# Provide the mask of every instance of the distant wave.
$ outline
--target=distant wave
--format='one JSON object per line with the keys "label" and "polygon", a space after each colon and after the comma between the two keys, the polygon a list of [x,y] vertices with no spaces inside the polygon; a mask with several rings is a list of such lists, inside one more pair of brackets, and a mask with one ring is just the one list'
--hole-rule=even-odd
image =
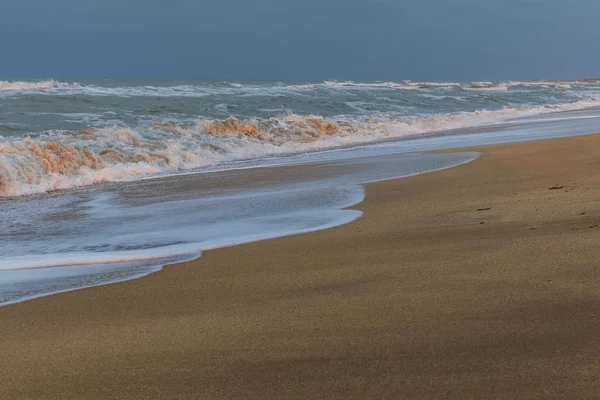
{"label": "distant wave", "polygon": [[414,87],[406,84],[399,83],[389,82],[365,83],[356,83],[352,81],[323,81],[323,85],[327,87],[344,87],[367,88],[380,88],[403,89],[410,89]]}
{"label": "distant wave", "polygon": [[239,83],[233,82],[227,82],[227,85],[228,83],[231,87],[238,88],[243,88],[243,85]]}
{"label": "distant wave", "polygon": [[517,81],[495,82],[431,82],[427,81],[371,82],[337,81],[324,81],[320,83],[289,84],[265,83],[208,82],[167,86],[151,85],[116,86],[57,81],[52,79],[40,81],[0,81],[0,93],[34,92],[41,94],[52,95],[118,96],[123,97],[155,96],[162,97],[201,97],[213,95],[252,96],[276,96],[294,94],[301,95],[314,90],[417,90],[439,90],[456,88],[468,91],[507,91],[514,87],[529,88],[539,88],[570,89],[575,85],[582,87],[590,86],[600,88],[600,83],[595,80],[569,81]]}
{"label": "distant wave", "polygon": [[461,86],[461,83],[453,82],[430,82],[424,81],[426,82],[407,82],[407,85],[411,87],[415,87],[423,89],[436,88],[446,88],[457,87]]}
{"label": "distant wave", "polygon": [[503,84],[497,85],[491,84],[489,85],[475,85],[468,87],[462,87],[463,90],[470,91],[478,91],[497,92],[501,92],[510,90],[508,85],[501,85]]}
{"label": "distant wave", "polygon": [[461,86],[461,83],[445,82],[417,82],[405,81],[400,83],[392,82],[359,83],[351,81],[324,81],[323,85],[327,87],[334,88],[369,88],[374,89],[378,88],[404,90],[414,90],[432,88],[440,88]]}
{"label": "distant wave", "polygon": [[[390,82],[361,83],[350,81],[324,81],[322,85],[332,88],[369,88],[374,89],[379,88],[405,90],[432,89],[457,88],[469,91],[506,91],[513,87],[521,87],[525,88],[532,87],[540,87],[562,89],[572,89],[571,84],[582,85],[597,85],[596,81],[570,81],[571,85],[566,81],[519,81],[497,82],[468,82],[464,83],[458,82],[431,82],[425,81],[421,82],[405,81],[400,83]],[[314,88],[318,85],[295,85],[296,88]]]}
{"label": "distant wave", "polygon": [[60,87],[67,87],[70,85],[67,83],[60,82],[53,80],[46,80],[44,81],[35,81],[31,82],[21,81],[0,81],[0,91],[21,91],[42,90],[55,88]]}
{"label": "distant wave", "polygon": [[326,118],[311,115],[305,116],[294,115],[265,119],[245,119],[205,120],[195,123],[179,124],[168,121],[144,127],[122,127],[90,128],[78,131],[48,131],[26,137],[0,139],[0,196],[11,196],[43,192],[118,180],[133,180],[153,174],[168,173],[232,161],[299,153],[439,131],[497,123],[516,117],[597,106],[598,102],[578,102],[568,104],[530,108],[506,108],[495,111],[484,110],[435,115],[426,117],[405,117],[375,116]]}

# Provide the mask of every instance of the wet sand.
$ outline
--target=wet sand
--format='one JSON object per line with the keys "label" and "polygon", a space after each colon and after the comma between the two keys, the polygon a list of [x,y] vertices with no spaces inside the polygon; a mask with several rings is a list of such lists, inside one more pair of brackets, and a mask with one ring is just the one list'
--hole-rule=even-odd
{"label": "wet sand", "polygon": [[477,148],[483,156],[469,164],[438,172],[368,185],[366,201],[357,206],[365,215],[352,224],[324,231],[206,252],[199,260],[169,267],[143,279],[66,293],[0,308],[0,398],[113,399],[160,398],[255,399],[489,398],[599,398],[600,390],[600,135]]}

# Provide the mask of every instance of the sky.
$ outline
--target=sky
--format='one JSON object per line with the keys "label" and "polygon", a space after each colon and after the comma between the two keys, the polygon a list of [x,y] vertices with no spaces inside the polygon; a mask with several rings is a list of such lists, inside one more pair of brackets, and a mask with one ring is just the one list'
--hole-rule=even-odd
{"label": "sky", "polygon": [[283,79],[300,80],[347,79],[358,80],[484,80],[600,77],[600,53],[597,49],[600,36],[600,0],[176,0],[0,0],[0,80],[21,77],[54,78],[82,77],[115,78]]}

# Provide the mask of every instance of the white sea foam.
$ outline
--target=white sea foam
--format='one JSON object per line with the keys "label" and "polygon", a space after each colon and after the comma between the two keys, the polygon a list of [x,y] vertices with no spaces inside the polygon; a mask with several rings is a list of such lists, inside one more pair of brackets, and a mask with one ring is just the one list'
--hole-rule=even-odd
{"label": "white sea foam", "polygon": [[228,83],[231,87],[238,88],[243,88],[244,86],[242,84],[234,82],[228,82]]}
{"label": "white sea foam", "polygon": [[301,89],[312,89],[316,87],[316,85],[314,84],[294,84],[292,85],[288,85],[292,88]]}
{"label": "white sea foam", "polygon": [[428,89],[429,88],[446,88],[457,87],[461,86],[461,83],[455,82],[435,82],[426,81],[422,82],[407,82],[407,85],[413,87]]}
{"label": "white sea foam", "polygon": [[161,248],[138,250],[104,252],[89,252],[65,253],[58,255],[30,255],[24,256],[2,257],[2,263],[0,266],[0,270],[14,270],[48,268],[59,266],[75,266],[101,264],[111,264],[141,261],[156,260],[186,254],[195,254],[199,253],[201,246],[195,242],[190,244],[166,246]]}
{"label": "white sea foam", "polygon": [[463,90],[470,91],[478,91],[497,92],[501,92],[509,90],[509,87],[505,85],[500,85],[478,86],[474,86],[476,85],[469,87],[462,87]]}
{"label": "white sea foam", "polygon": [[456,84],[446,83],[429,83],[425,82],[421,83],[417,83],[407,82],[403,83],[387,82],[365,83],[358,83],[351,81],[324,81],[323,85],[330,88],[352,88],[375,89],[385,89],[408,90],[416,90],[431,87],[446,87],[453,86]]}
{"label": "white sea foam", "polygon": [[60,82],[53,80],[47,80],[45,81],[36,81],[32,82],[22,81],[0,81],[0,91],[22,91],[43,90],[56,88],[61,87],[67,87],[70,85],[67,83]]}

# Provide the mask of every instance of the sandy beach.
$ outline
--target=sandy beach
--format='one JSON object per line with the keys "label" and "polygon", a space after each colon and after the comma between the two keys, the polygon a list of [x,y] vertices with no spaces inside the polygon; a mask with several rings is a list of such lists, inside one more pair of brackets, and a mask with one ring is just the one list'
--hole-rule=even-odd
{"label": "sandy beach", "polygon": [[358,221],[334,229],[206,252],[198,260],[168,267],[145,278],[56,295],[0,308],[0,398],[13,399],[138,399],[266,399],[384,399],[598,398],[600,394],[600,135],[585,136],[478,148],[482,157],[466,165],[433,173],[367,185],[367,199],[356,207],[365,213]]}

